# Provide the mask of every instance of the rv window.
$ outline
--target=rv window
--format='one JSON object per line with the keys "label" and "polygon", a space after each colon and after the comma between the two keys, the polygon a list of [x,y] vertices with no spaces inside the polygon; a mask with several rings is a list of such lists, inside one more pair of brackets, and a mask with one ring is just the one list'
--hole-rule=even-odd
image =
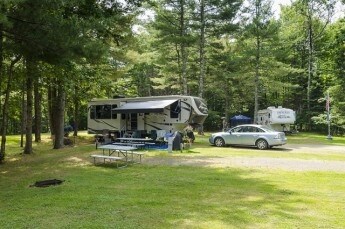
{"label": "rv window", "polygon": [[200,112],[204,114],[208,114],[208,110],[206,105],[204,101],[203,100],[198,98],[194,98],[194,100],[196,104],[196,105]]}
{"label": "rv window", "polygon": [[97,105],[96,108],[96,119],[110,119],[111,117],[111,105]]}
{"label": "rv window", "polygon": [[89,110],[90,108],[90,119],[95,119],[95,117],[96,107],[94,106],[90,106]]}
{"label": "rv window", "polygon": [[[112,119],[117,119],[117,113],[113,112],[112,113]],[[118,107],[116,104],[113,104],[112,106],[112,110]]]}
{"label": "rv window", "polygon": [[126,114],[124,113],[121,114],[121,119],[124,119],[122,120],[126,119]]}
{"label": "rv window", "polygon": [[180,111],[181,113],[181,109],[179,101],[174,102],[172,105],[171,103],[170,110],[170,118],[178,118],[179,116]]}

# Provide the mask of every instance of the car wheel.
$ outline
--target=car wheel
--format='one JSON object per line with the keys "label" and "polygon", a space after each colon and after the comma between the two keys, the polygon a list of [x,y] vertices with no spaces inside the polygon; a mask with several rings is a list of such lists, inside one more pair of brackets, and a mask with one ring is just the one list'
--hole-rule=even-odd
{"label": "car wheel", "polygon": [[269,147],[267,141],[263,139],[259,139],[258,141],[257,139],[256,145],[258,149],[263,150],[268,148]]}
{"label": "car wheel", "polygon": [[219,147],[223,147],[225,145],[225,141],[220,137],[217,137],[214,142],[215,144],[215,146]]}

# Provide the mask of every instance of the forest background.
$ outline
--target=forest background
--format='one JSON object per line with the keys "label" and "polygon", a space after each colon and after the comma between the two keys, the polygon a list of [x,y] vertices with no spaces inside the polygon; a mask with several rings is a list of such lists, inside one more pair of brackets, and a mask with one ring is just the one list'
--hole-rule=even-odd
{"label": "forest background", "polygon": [[74,135],[86,128],[87,102],[93,98],[110,98],[120,95],[129,97],[179,94],[203,97],[208,104],[209,114],[203,129],[212,131],[221,129],[221,117],[243,114],[253,118],[254,122],[258,110],[271,106],[281,106],[295,110],[297,115],[296,127],[301,131],[317,131],[327,133],[326,93],[330,94],[332,133],[342,135],[345,129],[345,62],[345,17],[334,17],[336,4],[345,4],[344,0],[294,0],[290,5],[282,6],[278,18],[272,8],[273,0],[131,0],[127,1],[115,0],[6,0],[0,2],[0,121],[1,139],[0,162],[4,160],[6,147],[6,134],[22,134],[22,145],[26,154],[33,153],[32,141],[41,142],[41,132],[50,132],[54,137],[54,149],[63,148],[64,125],[74,126]]}

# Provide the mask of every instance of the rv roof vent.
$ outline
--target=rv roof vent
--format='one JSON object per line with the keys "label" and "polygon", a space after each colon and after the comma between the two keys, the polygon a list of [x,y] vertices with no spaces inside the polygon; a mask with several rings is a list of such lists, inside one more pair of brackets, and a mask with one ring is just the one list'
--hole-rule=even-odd
{"label": "rv roof vent", "polygon": [[278,106],[278,108],[282,108],[282,106]]}
{"label": "rv roof vent", "polygon": [[273,109],[276,107],[274,106],[270,106],[267,108]]}

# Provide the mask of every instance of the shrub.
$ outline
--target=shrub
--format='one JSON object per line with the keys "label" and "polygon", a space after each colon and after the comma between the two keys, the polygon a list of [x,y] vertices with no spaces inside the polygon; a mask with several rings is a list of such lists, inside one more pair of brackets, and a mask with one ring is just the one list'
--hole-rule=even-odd
{"label": "shrub", "polygon": [[204,123],[204,130],[209,131],[220,131],[222,128],[222,122],[221,115],[217,112],[213,111],[209,111],[208,116]]}

